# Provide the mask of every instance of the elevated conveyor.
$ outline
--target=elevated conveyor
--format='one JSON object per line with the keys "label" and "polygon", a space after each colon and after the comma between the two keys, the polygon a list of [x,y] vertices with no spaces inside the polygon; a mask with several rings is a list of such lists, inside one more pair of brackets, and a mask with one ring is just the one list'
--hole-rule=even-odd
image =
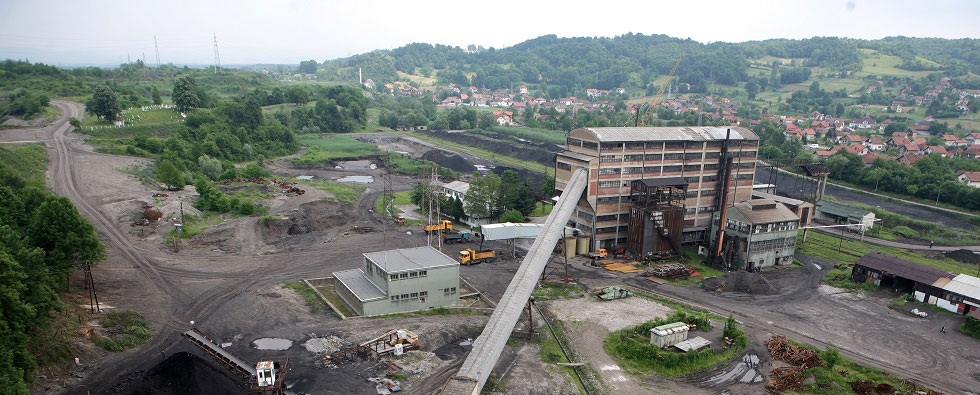
{"label": "elevated conveyor", "polygon": [[254,366],[228,352],[222,348],[216,343],[195,328],[193,328],[182,334],[186,337],[193,343],[201,348],[214,358],[231,369],[242,375],[245,379],[250,381],[257,374]]}
{"label": "elevated conveyor", "polygon": [[555,246],[561,238],[565,225],[575,211],[576,206],[588,183],[588,170],[579,168],[572,174],[566,187],[500,301],[490,318],[482,333],[475,341],[472,349],[456,376],[451,377],[442,390],[442,394],[451,395],[478,395],[487,380],[517,322],[522,314],[531,294],[551,257]]}

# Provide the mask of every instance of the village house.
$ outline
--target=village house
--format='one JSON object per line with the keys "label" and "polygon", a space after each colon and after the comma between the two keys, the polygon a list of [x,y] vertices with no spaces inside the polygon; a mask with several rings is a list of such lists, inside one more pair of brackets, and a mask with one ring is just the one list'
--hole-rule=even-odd
{"label": "village house", "polygon": [[966,184],[971,187],[980,188],[980,171],[969,171],[961,170],[956,173],[958,181]]}

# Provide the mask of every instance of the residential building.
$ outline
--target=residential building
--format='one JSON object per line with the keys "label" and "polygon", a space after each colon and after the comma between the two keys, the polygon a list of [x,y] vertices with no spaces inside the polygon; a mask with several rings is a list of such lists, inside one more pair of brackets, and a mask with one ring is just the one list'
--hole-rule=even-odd
{"label": "residential building", "polygon": [[429,246],[365,253],[363,267],[333,273],[336,293],[349,308],[361,316],[373,316],[417,311],[432,308],[449,306],[458,303],[459,275],[459,263],[441,252]]}
{"label": "residential building", "polygon": [[792,263],[800,220],[796,214],[784,205],[772,199],[764,198],[744,201],[729,208],[727,214],[723,251],[731,267],[748,270]]}
{"label": "residential building", "polygon": [[724,180],[719,180],[723,151],[727,151],[732,163],[728,202],[748,200],[752,190],[759,139],[755,133],[744,127],[601,127],[575,129],[566,134],[566,147],[558,153],[556,161],[556,189],[562,191],[574,169],[585,168],[589,170],[589,185],[568,225],[593,235],[594,247],[612,248],[627,244],[632,203],[630,199],[632,181],[680,177],[687,184],[682,202],[683,207],[681,243],[707,243],[713,211],[718,207]]}
{"label": "residential building", "polygon": [[980,188],[980,171],[969,171],[961,170],[956,173],[958,181],[966,184],[972,187]]}

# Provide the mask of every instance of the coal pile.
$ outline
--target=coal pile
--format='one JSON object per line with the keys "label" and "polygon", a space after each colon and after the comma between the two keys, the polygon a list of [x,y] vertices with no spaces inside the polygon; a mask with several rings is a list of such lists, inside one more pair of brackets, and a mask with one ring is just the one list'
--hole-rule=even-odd
{"label": "coal pile", "polygon": [[436,163],[441,167],[448,168],[454,171],[467,173],[475,170],[475,168],[471,162],[459,155],[447,153],[441,150],[430,150],[422,155],[420,159],[431,161]]}
{"label": "coal pile", "polygon": [[972,264],[980,265],[980,254],[978,254],[966,249],[960,249],[942,253],[946,257],[960,262]]}
{"label": "coal pile", "polygon": [[751,273],[743,271],[729,272],[724,276],[705,279],[702,283],[702,289],[711,290],[718,292],[735,292],[756,295],[774,295],[779,294],[780,290],[769,282],[762,273]]}
{"label": "coal pile", "polygon": [[227,370],[185,352],[179,352],[168,357],[147,371],[132,373],[108,393],[122,395],[136,394],[159,395],[196,394],[245,394],[248,389],[243,379]]}

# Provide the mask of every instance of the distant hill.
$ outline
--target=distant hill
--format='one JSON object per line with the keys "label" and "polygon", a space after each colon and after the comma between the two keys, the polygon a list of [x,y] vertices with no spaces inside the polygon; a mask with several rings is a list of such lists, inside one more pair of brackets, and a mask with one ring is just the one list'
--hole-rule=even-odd
{"label": "distant hill", "polygon": [[[674,87],[677,93],[705,93],[713,85],[740,86],[751,81],[761,86],[763,91],[772,84],[796,83],[808,80],[809,74],[801,69],[817,70],[826,75],[847,75],[864,70],[867,53],[897,57],[900,61],[890,67],[900,75],[902,70],[940,72],[951,78],[980,74],[980,40],[892,37],[879,40],[866,40],[832,37],[817,37],[801,40],[779,39],[738,43],[703,43],[661,35],[631,34],[614,37],[586,37],[560,38],[554,35],[541,36],[507,48],[473,51],[451,46],[415,43],[391,50],[381,50],[324,62],[318,73],[322,79],[350,82],[358,82],[359,72],[378,86],[404,79],[404,75],[435,77],[439,84],[453,83],[458,87],[474,86],[483,89],[514,89],[522,84],[548,97],[561,97],[579,94],[589,88],[604,90],[624,88],[630,97],[648,96],[656,92],[660,86],[658,79],[666,75],[681,56]],[[761,73],[770,69],[774,61],[780,69],[772,75]]]}

